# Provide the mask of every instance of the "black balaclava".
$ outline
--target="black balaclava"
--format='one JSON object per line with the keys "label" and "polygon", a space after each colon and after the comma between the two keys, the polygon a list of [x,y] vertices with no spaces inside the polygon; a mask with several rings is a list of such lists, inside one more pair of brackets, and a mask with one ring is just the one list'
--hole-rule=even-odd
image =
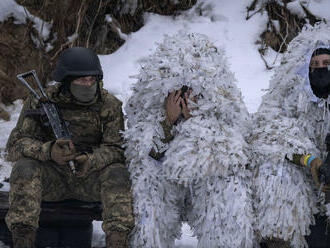
{"label": "black balaclava", "polygon": [[[312,71],[310,67],[309,70],[309,78],[312,90],[315,95],[320,98],[327,98],[330,93],[330,70],[329,66],[327,67],[317,68],[313,68],[313,70]],[[317,49],[313,52],[312,57],[319,55],[326,54],[330,55],[330,50],[325,48],[320,48],[318,49]]]}

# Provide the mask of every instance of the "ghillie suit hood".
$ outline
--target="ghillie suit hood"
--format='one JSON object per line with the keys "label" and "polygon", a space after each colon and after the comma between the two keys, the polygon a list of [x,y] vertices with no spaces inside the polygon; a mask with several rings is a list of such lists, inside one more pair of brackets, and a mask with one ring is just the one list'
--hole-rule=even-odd
{"label": "ghillie suit hood", "polygon": [[[189,222],[195,228],[195,234],[200,238],[199,247],[210,247],[206,235],[201,238],[205,228],[206,220],[212,226],[215,234],[221,241],[216,242],[225,246],[230,243],[234,247],[251,247],[252,239],[251,209],[249,172],[246,168],[249,157],[249,152],[245,137],[249,135],[249,116],[242,100],[241,94],[234,84],[234,75],[229,71],[223,50],[216,48],[204,35],[180,33],[172,37],[166,36],[163,42],[159,44],[155,53],[141,60],[141,68],[140,73],[137,77],[138,81],[133,87],[133,93],[126,106],[125,110],[128,118],[127,129],[124,136],[127,141],[126,156],[129,162],[129,169],[131,173],[137,218],[137,228],[141,234],[134,242],[135,247],[145,246],[150,247],[155,244],[159,247],[174,247],[168,244],[162,246],[160,240],[155,240],[156,229],[171,240],[171,236],[179,236],[179,234],[166,233],[165,227],[176,218],[174,212],[179,210],[165,208],[178,193],[170,189],[169,184],[188,189],[194,187],[207,194],[211,192],[216,192],[211,198],[198,202],[201,207],[193,207],[195,220]],[[181,121],[173,127],[174,139],[168,144],[163,143],[164,134],[160,122],[166,118],[164,101],[170,92],[180,89],[184,85],[190,87],[198,98],[197,103],[190,102],[192,117],[185,121]],[[214,211],[214,219],[219,223],[213,224],[205,215],[207,204],[220,205],[213,208],[229,207],[231,211]],[[151,149],[160,152],[166,151],[162,161],[157,162],[148,156]],[[190,190],[193,206],[196,199],[193,195],[198,191]],[[231,201],[235,206],[226,206]],[[247,209],[245,214],[241,213],[243,208]],[[146,222],[151,223],[148,231]],[[242,224],[239,228],[235,227],[238,223]],[[235,198],[231,193],[235,190]],[[225,227],[223,223],[227,223],[229,227]],[[157,216],[158,212],[162,217]]]}
{"label": "ghillie suit hood", "polygon": [[313,94],[308,77],[310,60],[314,50],[321,47],[330,48],[330,27],[324,23],[313,27],[306,27],[301,32],[289,45],[287,51],[283,56],[281,64],[276,68],[267,93],[263,97],[262,103],[254,118],[255,127],[251,142],[254,150],[254,161],[258,169],[258,176],[256,181],[258,201],[257,207],[259,231],[262,237],[275,237],[291,241],[292,247],[303,247],[307,245],[303,236],[310,233],[310,225],[314,223],[313,214],[318,213],[318,199],[308,170],[288,162],[285,157],[292,159],[292,154],[304,154],[308,153],[324,158],[325,152],[324,141],[330,126],[329,110],[326,103],[328,99],[319,99]]}

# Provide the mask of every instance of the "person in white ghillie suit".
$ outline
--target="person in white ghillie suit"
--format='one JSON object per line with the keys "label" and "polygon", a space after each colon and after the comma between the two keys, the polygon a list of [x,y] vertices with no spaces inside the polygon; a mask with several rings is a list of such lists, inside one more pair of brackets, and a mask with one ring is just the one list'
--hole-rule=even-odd
{"label": "person in white ghillie suit", "polygon": [[330,200],[325,198],[323,191],[327,192],[328,188],[320,185],[319,176],[319,169],[326,155],[325,137],[330,131],[329,99],[330,87],[330,54],[330,25],[320,24],[314,27],[305,27],[301,32],[289,45],[270,83],[269,90],[263,97],[262,103],[254,117],[254,133],[251,141],[256,171],[256,195],[257,231],[267,242],[269,247],[308,247],[304,236],[310,235],[310,226],[315,223],[314,214],[327,212],[328,217],[330,213],[330,204],[323,204]]}
{"label": "person in white ghillie suit", "polygon": [[141,60],[141,68],[137,82],[133,87],[133,93],[125,108],[128,120],[125,138],[127,142],[126,153],[132,180],[136,220],[136,226],[132,236],[132,247],[155,248],[173,248],[175,239],[180,238],[182,220],[187,221],[193,229],[200,248],[231,247],[252,247],[254,242],[251,177],[252,174],[248,167],[250,153],[246,138],[250,133],[250,120],[240,92],[234,84],[234,75],[229,71],[223,50],[217,48],[203,35],[180,32],[172,37],[167,36],[152,55]]}

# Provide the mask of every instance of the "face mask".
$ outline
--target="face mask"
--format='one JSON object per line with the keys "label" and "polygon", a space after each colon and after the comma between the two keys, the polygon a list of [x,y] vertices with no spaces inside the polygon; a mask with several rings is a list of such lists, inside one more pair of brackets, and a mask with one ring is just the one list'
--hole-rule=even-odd
{"label": "face mask", "polygon": [[90,102],[93,100],[94,100],[96,93],[98,84],[96,83],[91,86],[79,85],[71,83],[70,88],[70,90],[72,94],[79,102],[86,103]]}
{"label": "face mask", "polygon": [[320,98],[327,98],[327,97],[330,93],[330,72],[327,67],[323,68],[314,68],[311,72],[311,68],[309,74],[309,78],[312,90],[315,95]]}

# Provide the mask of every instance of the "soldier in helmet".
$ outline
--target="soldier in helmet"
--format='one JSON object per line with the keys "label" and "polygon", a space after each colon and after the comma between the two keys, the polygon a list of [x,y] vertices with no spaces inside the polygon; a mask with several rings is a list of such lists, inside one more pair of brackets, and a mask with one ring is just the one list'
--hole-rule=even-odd
{"label": "soldier in helmet", "polygon": [[[127,237],[134,224],[132,209],[131,186],[128,172],[124,165],[124,157],[120,131],[124,129],[123,115],[120,101],[104,89],[101,82],[103,74],[99,59],[92,50],[80,47],[74,47],[66,50],[61,54],[52,77],[59,83],[46,88],[48,96],[57,106],[72,135],[72,140],[63,140],[55,138],[44,114],[41,110],[39,101],[29,96],[24,105],[19,120],[11,134],[6,147],[9,161],[16,161],[10,177],[10,207],[5,221],[12,232],[14,247],[25,248],[34,247],[35,236],[38,225],[41,201],[60,201],[66,199],[76,199],[86,201],[101,201],[103,208],[103,229],[106,234],[106,241],[107,247],[127,247]],[[72,159],[75,163],[76,173],[71,171],[69,164]]]}

